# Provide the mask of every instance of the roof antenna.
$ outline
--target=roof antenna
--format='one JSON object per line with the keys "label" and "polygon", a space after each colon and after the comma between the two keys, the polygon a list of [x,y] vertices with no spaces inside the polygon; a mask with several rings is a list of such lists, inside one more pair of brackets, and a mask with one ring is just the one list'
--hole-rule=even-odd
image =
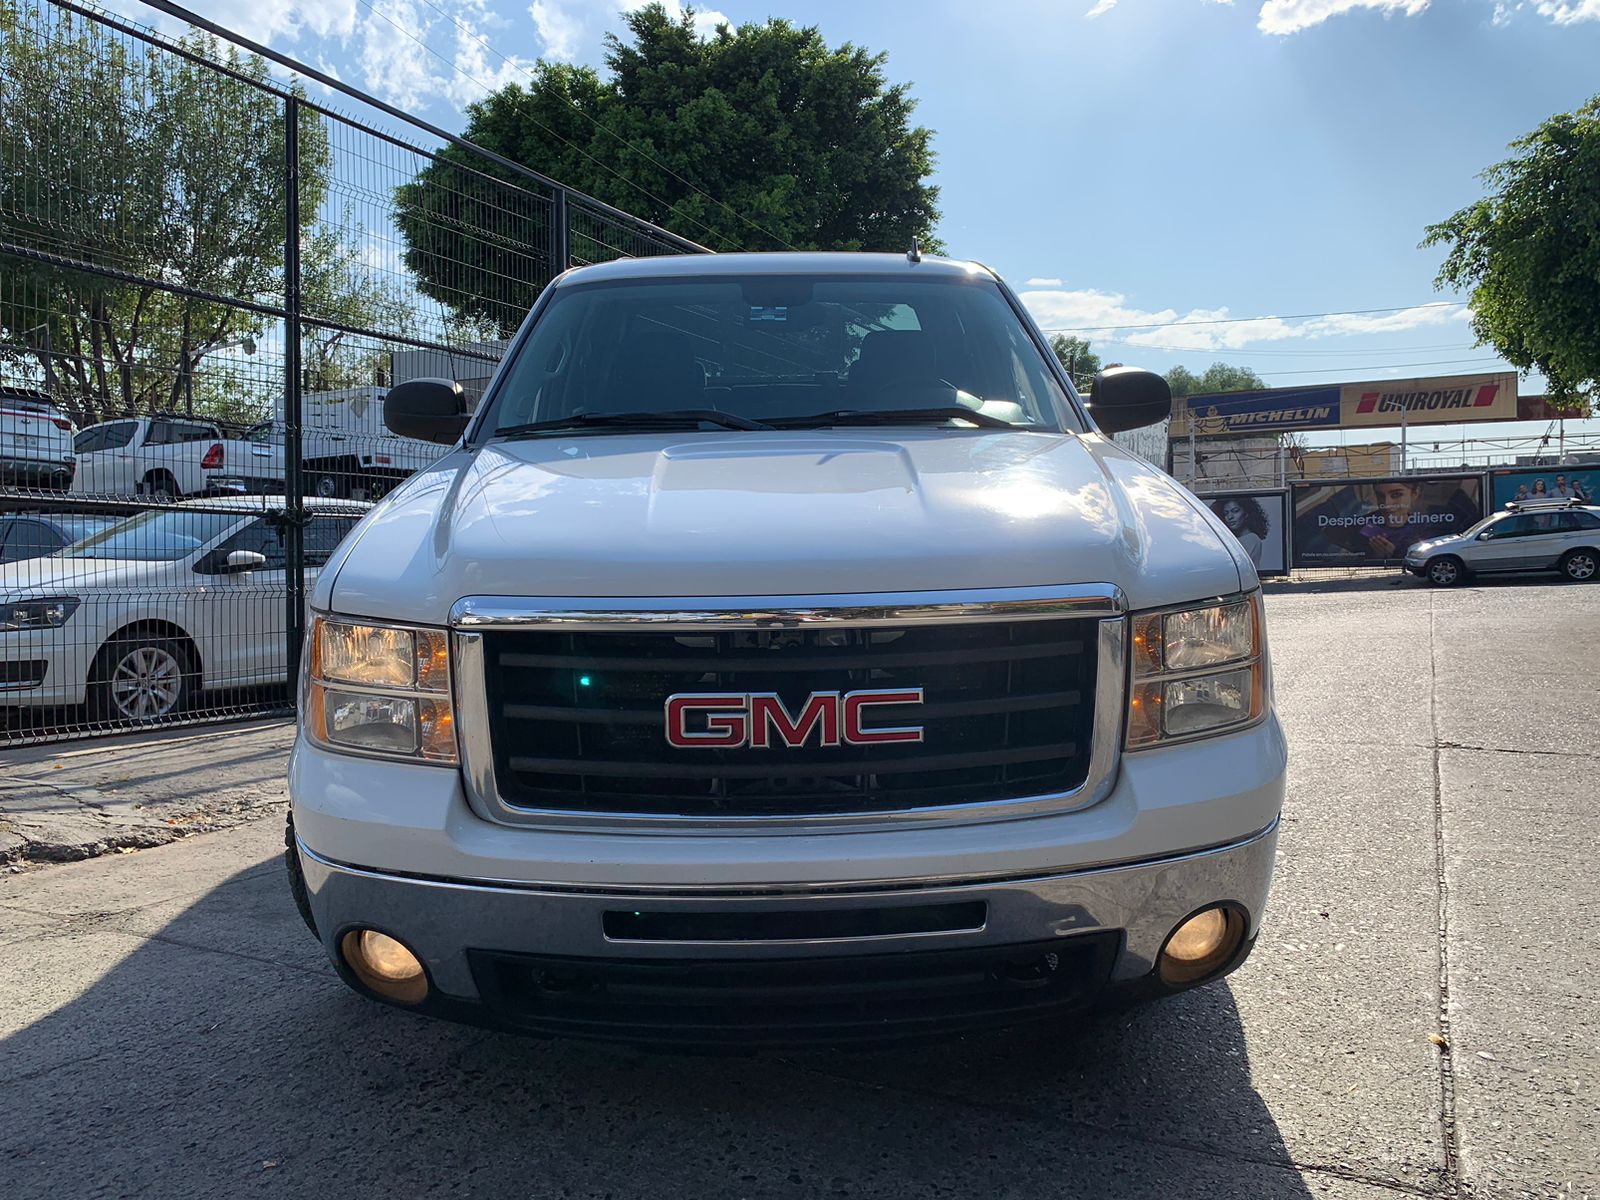
{"label": "roof antenna", "polygon": [[919,239],[914,236],[911,241],[911,245],[906,255],[907,261],[913,264],[920,263],[922,259]]}

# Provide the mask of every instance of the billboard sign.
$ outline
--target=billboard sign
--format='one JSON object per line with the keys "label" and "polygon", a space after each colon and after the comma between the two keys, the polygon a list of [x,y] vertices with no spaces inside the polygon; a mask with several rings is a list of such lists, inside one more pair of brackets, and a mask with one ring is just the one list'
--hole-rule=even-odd
{"label": "billboard sign", "polygon": [[1289,571],[1288,530],[1288,494],[1281,490],[1208,493],[1200,497],[1240,543],[1261,576],[1284,575]]}
{"label": "billboard sign", "polygon": [[1344,385],[1341,389],[1341,427],[1392,427],[1401,424],[1401,409],[1405,410],[1409,425],[1518,419],[1517,377],[1514,371],[1494,374],[1410,379]]}
{"label": "billboard sign", "polygon": [[1380,566],[1398,564],[1412,544],[1423,540],[1462,533],[1483,517],[1482,476],[1416,476],[1293,485],[1293,560],[1296,567]]}
{"label": "billboard sign", "polygon": [[1414,425],[1519,419],[1516,373],[1505,372],[1492,374],[1436,377],[1195,395],[1175,403],[1172,424],[1173,438],[1188,438],[1191,418],[1196,437],[1218,436],[1309,429],[1392,427],[1402,424],[1402,408],[1407,424]]}
{"label": "billboard sign", "polygon": [[1192,396],[1175,402],[1171,426],[1172,438],[1188,438],[1191,415],[1194,422],[1196,436],[1235,436],[1292,429],[1337,428],[1340,420],[1340,388],[1330,387],[1274,389]]}
{"label": "billboard sign", "polygon": [[1585,465],[1576,467],[1553,467],[1498,471],[1491,473],[1492,507],[1499,510],[1513,500],[1559,500],[1576,499],[1585,503],[1600,503],[1600,465]]}

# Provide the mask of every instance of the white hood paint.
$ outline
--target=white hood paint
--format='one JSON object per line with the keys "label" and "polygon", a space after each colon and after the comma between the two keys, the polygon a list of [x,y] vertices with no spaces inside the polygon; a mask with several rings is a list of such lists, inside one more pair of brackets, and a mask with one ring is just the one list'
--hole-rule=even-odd
{"label": "white hood paint", "polygon": [[15,598],[26,596],[82,595],[92,592],[138,590],[173,586],[189,575],[188,558],[171,561],[96,559],[53,555],[16,562],[0,567],[0,596]]}
{"label": "white hood paint", "polygon": [[931,429],[556,437],[496,443],[452,453],[393,492],[346,542],[315,588],[314,605],[347,614],[442,625],[453,602],[469,594],[539,598],[770,597],[1009,588],[1099,582],[1119,585],[1137,609],[1235,592],[1255,584],[1254,571],[1214,517],[1172,480],[1103,437]]}

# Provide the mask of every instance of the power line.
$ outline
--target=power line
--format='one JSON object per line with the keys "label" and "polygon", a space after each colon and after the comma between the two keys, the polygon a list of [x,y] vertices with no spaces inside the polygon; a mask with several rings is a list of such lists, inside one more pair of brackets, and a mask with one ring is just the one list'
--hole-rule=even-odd
{"label": "power line", "polygon": [[1445,302],[1433,302],[1417,305],[1390,306],[1357,310],[1340,310],[1299,314],[1267,315],[1238,318],[1223,318],[1198,320],[1176,319],[1171,321],[1127,324],[1112,323],[1073,327],[1043,327],[1043,333],[1064,333],[1111,329],[1148,329],[1184,326],[1226,325],[1277,320],[1303,320],[1334,316],[1373,314],[1445,307],[1459,307],[1460,301]]}
{"label": "power line", "polygon": [[1499,358],[1477,358],[1442,360],[1433,360],[1384,364],[1369,364],[1341,368],[1337,367],[1269,372],[1257,372],[1263,377],[1273,377],[1287,375],[1311,375],[1409,368],[1426,366],[1472,364],[1486,365],[1500,363]]}
{"label": "power line", "polygon": [[1333,356],[1348,357],[1370,357],[1375,353],[1412,353],[1471,350],[1479,348],[1472,343],[1385,347],[1377,352],[1370,349],[1357,350],[1283,349],[1268,350],[1264,349],[1254,350],[1230,347],[1177,345],[1164,343],[1158,345],[1135,342],[1130,339],[1106,337],[1086,340],[1092,344],[1126,346],[1136,350],[1181,353],[1241,355],[1300,358]]}
{"label": "power line", "polygon": [[[597,120],[574,101],[563,90],[555,93],[576,113],[625,147],[662,170],[699,196],[717,206],[749,227],[790,250],[797,248],[769,230],[757,224],[747,216],[712,195],[640,147]],[[488,39],[467,26],[432,0],[421,0],[425,5],[452,23],[461,34],[476,41],[479,46],[509,65],[517,66],[514,60],[489,44]],[[538,82],[534,72],[526,68],[520,68],[529,79]],[[452,62],[450,66],[469,78],[458,65]]]}
{"label": "power line", "polygon": [[[673,207],[669,202],[614,169],[567,138],[535,119],[534,123],[551,136],[600,168],[671,212]],[[371,0],[358,0],[361,5],[409,40],[465,78],[488,91],[492,90],[484,83],[435,50],[376,7]],[[700,220],[680,215],[682,220],[686,220],[738,250],[739,244]]]}

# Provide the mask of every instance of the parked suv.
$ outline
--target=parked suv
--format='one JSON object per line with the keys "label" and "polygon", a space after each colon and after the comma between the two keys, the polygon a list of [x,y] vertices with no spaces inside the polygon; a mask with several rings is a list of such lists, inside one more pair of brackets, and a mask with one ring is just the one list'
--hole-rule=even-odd
{"label": "parked suv", "polygon": [[1512,502],[1457,536],[1418,542],[1406,553],[1405,569],[1437,586],[1454,586],[1476,574],[1558,571],[1575,582],[1593,581],[1600,566],[1600,508],[1574,500]]}
{"label": "parked suv", "polygon": [[341,977],[365,995],[417,1011],[533,1032],[661,1043],[869,1041],[1046,1018],[1097,1000],[1165,995],[1221,976],[1241,964],[1261,927],[1284,792],[1286,745],[1273,703],[1260,591],[1249,557],[1202,502],[1104,434],[1161,420],[1171,408],[1165,381],[1129,367],[1101,373],[1086,407],[1013,292],[982,265],[913,256],[805,254],[632,259],[568,272],[543,292],[474,415],[450,381],[408,380],[387,395],[389,427],[455,447],[389,494],[335,554],[317,581],[291,784],[290,885]]}
{"label": "parked suv", "polygon": [[13,389],[0,389],[0,485],[6,485],[64,491],[71,485],[76,467],[72,423],[44,394]]}

